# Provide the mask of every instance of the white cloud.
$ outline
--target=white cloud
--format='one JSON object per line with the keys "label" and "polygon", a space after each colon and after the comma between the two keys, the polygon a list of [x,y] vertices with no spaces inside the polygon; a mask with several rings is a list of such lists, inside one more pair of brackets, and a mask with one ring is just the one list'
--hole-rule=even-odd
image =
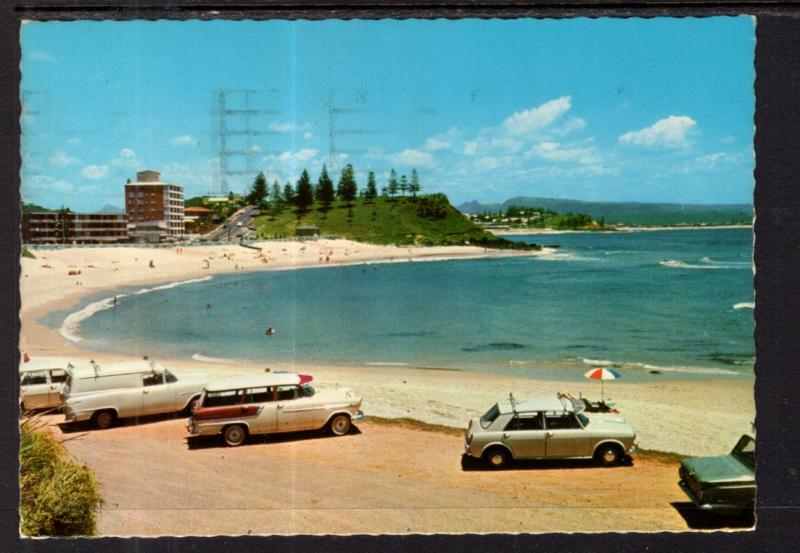
{"label": "white cloud", "polygon": [[53,190],[66,194],[73,194],[73,186],[68,181],[62,180],[56,180],[50,185]]}
{"label": "white cloud", "polygon": [[561,162],[574,161],[583,164],[594,164],[600,162],[600,158],[596,151],[593,147],[584,148],[576,147],[563,147],[559,142],[541,142],[534,146],[525,154],[525,158],[529,159],[536,156],[549,161]]}
{"label": "white cloud", "polygon": [[75,146],[79,146],[81,145],[81,141],[80,138],[76,137],[71,137],[67,142],[71,145]]}
{"label": "white cloud", "polygon": [[135,158],[136,156],[135,151],[129,148],[124,148],[120,150],[119,154],[124,158]]}
{"label": "white cloud", "polygon": [[306,140],[311,140],[314,138],[314,134],[312,132],[308,131],[305,131],[302,136]]}
{"label": "white cloud", "polygon": [[297,123],[289,121],[290,122],[280,122],[270,123],[269,128],[270,131],[278,133],[303,132],[305,138],[305,133],[311,134],[313,136],[310,132],[313,128],[312,124],[307,122],[299,125]]}
{"label": "white cloud", "polygon": [[484,156],[475,160],[474,165],[476,169],[483,170],[490,170],[498,168],[502,163],[501,159],[494,157],[488,156]]}
{"label": "white cloud", "polygon": [[432,137],[430,137],[425,141],[424,148],[430,151],[437,151],[449,148],[452,144],[450,142],[442,141]]}
{"label": "white cloud", "polygon": [[83,177],[88,178],[94,180],[98,180],[107,177],[109,173],[109,167],[106,165],[88,165],[82,169],[80,173]]}
{"label": "white cloud", "polygon": [[389,156],[389,159],[394,163],[401,165],[416,167],[423,167],[430,168],[435,165],[434,157],[429,153],[414,149],[407,149],[400,152]]}
{"label": "white cloud", "polygon": [[197,140],[190,135],[180,135],[175,137],[171,139],[171,144],[176,146],[196,144]]}
{"label": "white cloud", "polygon": [[475,141],[468,141],[464,143],[462,153],[468,156],[472,156],[476,154],[478,147],[478,143]]}
{"label": "white cloud", "polygon": [[563,96],[557,99],[549,101],[537,107],[516,112],[507,118],[502,124],[503,129],[510,135],[525,135],[545,128],[550,125],[560,116],[568,111],[571,107],[571,96]]}
{"label": "white cloud", "polygon": [[305,162],[315,157],[317,153],[317,149],[305,148],[307,149],[302,149],[295,153],[295,160],[300,163]]}
{"label": "white cloud", "polygon": [[259,145],[254,145],[249,149],[249,153],[252,154],[258,154],[262,152],[262,150]]}
{"label": "white cloud", "polygon": [[24,60],[26,58],[31,61],[44,63],[48,63],[55,62],[56,58],[48,52],[44,51],[32,51],[22,56]]}
{"label": "white cloud", "polygon": [[669,117],[659,120],[652,125],[636,131],[629,131],[621,135],[618,140],[622,144],[628,144],[651,147],[678,148],[688,146],[687,135],[698,125],[691,117],[670,115]]}
{"label": "white cloud", "polygon": [[57,151],[49,160],[50,164],[61,167],[63,167],[80,163],[79,159],[69,155],[62,151]]}
{"label": "white cloud", "polygon": [[298,151],[285,151],[278,155],[269,155],[263,158],[263,161],[269,163],[277,161],[287,163],[302,163],[307,162],[315,157],[318,152],[318,150],[310,148],[306,148]]}

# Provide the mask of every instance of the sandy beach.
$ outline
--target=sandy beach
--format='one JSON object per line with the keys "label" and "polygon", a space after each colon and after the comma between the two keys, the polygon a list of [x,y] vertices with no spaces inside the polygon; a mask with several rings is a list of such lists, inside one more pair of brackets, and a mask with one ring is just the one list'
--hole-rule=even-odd
{"label": "sandy beach", "polygon": [[[147,248],[128,247],[76,248],[34,251],[36,259],[21,258],[21,324],[20,349],[33,357],[66,357],[79,363],[94,359],[100,363],[138,358],[141,352],[98,353],[75,347],[54,330],[36,322],[50,311],[74,306],[83,296],[122,286],[164,283],[236,272],[334,266],[344,264],[388,262],[417,262],[429,260],[524,255],[548,255],[550,251],[532,252],[487,251],[474,246],[424,248],[368,245],[344,240],[323,240],[302,242],[262,242],[252,249],[234,245],[209,245],[193,247]],[[565,392],[598,398],[599,384],[586,381],[569,382],[540,380],[461,371],[426,370],[397,367],[307,365],[300,359],[293,364],[267,363],[271,368],[304,371],[313,374],[320,386],[346,385],[363,393],[365,414],[383,417],[403,417],[454,427],[464,427],[469,419],[479,416],[494,402],[513,391],[517,397]],[[648,382],[614,382],[606,386],[606,396],[615,402],[625,418],[637,429],[640,448],[691,455],[716,454],[729,450],[740,434],[750,431],[755,412],[752,381],[665,380]],[[246,363],[205,362],[189,359],[161,359],[174,372],[203,370],[215,376],[264,369],[264,364]]]}

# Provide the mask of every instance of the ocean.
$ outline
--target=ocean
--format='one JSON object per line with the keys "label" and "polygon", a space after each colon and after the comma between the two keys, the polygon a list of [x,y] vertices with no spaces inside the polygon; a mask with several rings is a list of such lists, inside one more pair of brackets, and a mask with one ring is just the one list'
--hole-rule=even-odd
{"label": "ocean", "polygon": [[[513,240],[561,246],[553,256],[379,264],[233,274],[147,288],[125,288],[87,298],[78,306],[43,318],[79,347],[164,358],[189,357],[212,362],[216,359],[358,365],[482,371],[537,378],[576,379],[592,366],[613,366],[627,379],[680,378],[753,378],[754,348],[752,230],[742,228],[512,236]],[[110,306],[114,293],[120,296],[116,309]],[[269,326],[277,332],[270,337],[264,333]]]}

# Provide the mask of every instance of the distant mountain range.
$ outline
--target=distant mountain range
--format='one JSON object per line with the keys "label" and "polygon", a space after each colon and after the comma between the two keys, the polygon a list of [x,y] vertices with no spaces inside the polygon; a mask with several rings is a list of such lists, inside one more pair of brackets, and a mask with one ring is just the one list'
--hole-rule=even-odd
{"label": "distant mountain range", "polygon": [[109,204],[105,204],[105,205],[101,207],[98,211],[98,213],[123,213],[126,211],[125,210],[119,207]]}
{"label": "distant mountain range", "polygon": [[748,224],[752,222],[753,214],[753,206],[749,204],[694,204],[586,201],[566,199],[535,197],[514,197],[500,204],[485,204],[475,201],[463,203],[456,208],[464,214],[478,214],[488,211],[494,212],[506,210],[509,206],[538,207],[561,213],[586,213],[596,220],[603,218],[606,224],[651,226],[672,225],[690,225],[707,224],[711,225],[732,224]]}

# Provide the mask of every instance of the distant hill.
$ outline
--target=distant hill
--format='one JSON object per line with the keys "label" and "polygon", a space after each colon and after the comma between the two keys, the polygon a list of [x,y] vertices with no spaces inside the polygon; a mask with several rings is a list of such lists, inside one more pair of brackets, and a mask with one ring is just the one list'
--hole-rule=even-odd
{"label": "distant hill", "polygon": [[36,204],[30,203],[26,203],[22,202],[22,209],[23,213],[33,213],[52,212],[57,210],[50,209]]}
{"label": "distant hill", "polygon": [[751,224],[753,216],[753,207],[749,204],[697,204],[618,202],[603,202],[534,197],[514,197],[500,204],[483,204],[473,201],[463,203],[456,208],[467,214],[478,214],[487,211],[505,211],[509,206],[532,207],[539,207],[561,213],[585,213],[596,219],[604,218],[606,224],[615,225],[662,226],[681,225],[692,225]]}
{"label": "distant hill", "polygon": [[[294,208],[285,208],[273,214],[268,206],[254,222],[259,237],[268,238],[294,236],[298,225],[310,225],[318,227],[322,235],[334,235],[358,241],[380,244],[417,245],[423,246],[440,245],[461,245],[466,242],[493,248],[520,248],[520,244],[497,237],[478,226],[454,208],[443,194],[433,194],[413,199],[409,197],[391,199],[378,197],[372,203],[358,198],[350,208],[342,201],[335,201],[328,210],[317,203],[299,217]],[[538,249],[537,245],[530,249]]]}
{"label": "distant hill", "polygon": [[125,211],[124,209],[110,204],[105,204],[99,211],[98,209],[98,213],[124,213]]}

